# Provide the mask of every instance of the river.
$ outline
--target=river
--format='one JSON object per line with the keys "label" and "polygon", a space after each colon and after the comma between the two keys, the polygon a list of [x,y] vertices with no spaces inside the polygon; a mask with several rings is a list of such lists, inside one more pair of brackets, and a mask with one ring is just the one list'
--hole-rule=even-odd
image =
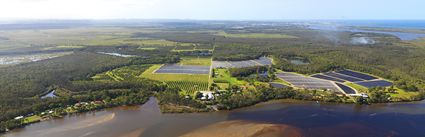
{"label": "river", "polygon": [[57,136],[66,137],[95,137],[99,136],[106,137],[131,137],[135,136],[158,137],[165,137],[185,135],[190,136],[229,136],[248,135],[251,131],[261,128],[263,132],[271,132],[278,131],[286,134],[275,134],[275,135],[327,137],[332,136],[350,137],[363,136],[377,137],[384,136],[425,136],[425,102],[366,105],[318,103],[314,102],[306,102],[290,100],[279,100],[262,103],[253,106],[230,111],[223,111],[207,113],[181,114],[161,114],[158,107],[156,99],[152,98],[145,104],[140,106],[128,107],[120,107],[68,116],[64,118],[56,119],[33,124],[20,129],[13,130],[3,136],[8,137],[53,137]]}

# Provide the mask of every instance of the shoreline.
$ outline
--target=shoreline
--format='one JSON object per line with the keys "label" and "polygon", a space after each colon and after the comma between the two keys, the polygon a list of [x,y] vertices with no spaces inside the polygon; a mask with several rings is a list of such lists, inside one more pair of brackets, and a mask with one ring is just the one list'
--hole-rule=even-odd
{"label": "shoreline", "polygon": [[[173,104],[167,104],[167,106],[171,105],[177,107],[189,108],[184,111],[163,111],[161,108],[164,106],[160,104],[157,104],[160,110],[160,113],[165,114],[183,114],[200,113],[223,112],[227,112],[246,109],[252,107],[259,105],[264,105],[278,103],[299,103],[301,104],[316,103],[317,101],[312,100],[290,99],[271,99],[273,100],[262,101],[249,105],[235,108],[231,109],[222,109],[218,110],[204,109],[202,111],[198,111],[202,109],[196,108],[194,108],[186,106],[181,106]],[[56,116],[52,116],[41,118],[40,120],[26,123],[21,125],[21,126],[11,129],[5,132],[0,132],[0,137],[14,130],[24,128],[29,125],[47,121],[55,119],[60,119],[65,117],[66,116],[75,116],[80,114],[97,112],[98,111],[104,111],[110,109],[125,107],[140,107],[146,104],[149,100],[142,104],[128,105],[115,106],[111,107],[107,107],[100,109],[95,109],[87,111],[79,112]],[[319,102],[316,104],[322,104],[347,105],[357,105],[362,106],[364,105],[369,106],[378,105],[401,104],[418,103],[425,100],[418,100],[414,101],[406,101],[392,102],[382,103],[360,104],[356,104],[355,102],[349,103],[332,102],[318,101]],[[150,97],[151,98],[154,96]]]}

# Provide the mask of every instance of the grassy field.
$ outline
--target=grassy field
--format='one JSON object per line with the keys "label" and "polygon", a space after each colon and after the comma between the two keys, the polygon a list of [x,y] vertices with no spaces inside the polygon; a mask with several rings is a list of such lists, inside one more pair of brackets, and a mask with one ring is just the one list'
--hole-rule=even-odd
{"label": "grassy field", "polygon": [[406,100],[410,100],[411,98],[416,96],[419,95],[419,92],[407,92],[401,89],[397,88],[396,89],[396,93],[391,93],[389,94],[391,97],[393,101],[399,101]]}
{"label": "grassy field", "polygon": [[42,118],[40,116],[36,115],[35,115],[33,116],[32,116],[24,118],[23,123],[32,123],[40,121]]}
{"label": "grassy field", "polygon": [[182,57],[180,63],[182,65],[189,65],[204,66],[210,66],[211,64],[211,57]]}
{"label": "grassy field", "polygon": [[86,46],[116,46],[120,45],[153,46],[178,46],[176,45],[186,46],[193,45],[193,43],[182,43],[161,39],[134,38],[133,35],[140,32],[147,33],[157,32],[159,31],[154,29],[140,28],[134,29],[122,27],[81,27],[79,28],[46,29],[32,30],[31,29],[25,30],[12,30],[2,31],[0,34],[0,50],[10,50],[22,48],[37,48],[45,50],[67,49],[71,49],[82,48]]}
{"label": "grassy field", "polygon": [[370,90],[369,89],[360,85],[354,83],[348,82],[343,83],[346,84],[346,85],[351,87],[358,91],[358,92],[362,93],[366,93]]}
{"label": "grassy field", "polygon": [[278,39],[276,38],[286,39],[290,39],[297,38],[299,37],[289,35],[281,34],[274,34],[258,33],[250,33],[234,34],[229,34],[225,32],[220,32],[216,34],[216,35],[228,37],[235,38],[271,38]]}
{"label": "grassy field", "polygon": [[[402,89],[398,88],[395,88],[396,93],[388,93],[391,97],[392,99],[390,100],[395,101],[411,100],[412,97],[415,97],[420,94],[417,92],[407,92]],[[370,90],[369,89],[360,85],[354,83],[346,82],[345,84],[353,88],[362,93],[366,93]]]}
{"label": "grassy field", "polygon": [[140,47],[137,49],[144,50],[154,50],[158,48],[148,47]]}
{"label": "grassy field", "polygon": [[190,43],[180,43],[172,41],[165,40],[161,39],[148,39],[144,40],[134,40],[138,42],[136,43],[143,46],[144,45],[149,45],[166,46],[175,46],[179,45],[184,46],[189,46],[194,44]]}
{"label": "grassy field", "polygon": [[290,83],[283,80],[279,78],[276,78],[278,79],[271,81],[273,82],[278,83],[288,86],[292,85]]}
{"label": "grassy field", "polygon": [[194,51],[195,50],[195,46],[192,44],[190,45],[181,45],[175,46],[175,47],[172,51],[178,52],[183,51]]}
{"label": "grassy field", "polygon": [[161,65],[154,65],[141,74],[141,77],[159,81],[162,81],[166,83],[170,86],[172,87],[176,87],[180,88],[185,91],[189,94],[193,94],[195,91],[202,90],[208,90],[209,84],[209,75],[207,74],[157,74],[153,72],[155,71],[161,67]]}
{"label": "grassy field", "polygon": [[176,87],[182,89],[185,93],[192,94],[196,91],[204,91],[208,90],[209,84],[209,74],[158,74],[152,73],[161,67],[161,65],[133,65],[131,66],[127,66],[119,68],[96,75],[92,77],[93,80],[102,81],[120,81],[137,79],[144,78],[160,81],[167,83],[171,87]]}
{"label": "grassy field", "polygon": [[213,79],[214,82],[217,83],[229,83],[231,85],[243,85],[248,84],[246,83],[248,82],[239,80],[236,78],[231,76],[229,71],[226,69],[215,69],[214,73],[215,72],[216,73]]}

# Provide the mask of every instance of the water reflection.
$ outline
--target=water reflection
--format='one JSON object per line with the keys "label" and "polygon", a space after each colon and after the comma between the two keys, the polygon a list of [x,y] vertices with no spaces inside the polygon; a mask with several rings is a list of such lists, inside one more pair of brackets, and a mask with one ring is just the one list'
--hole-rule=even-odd
{"label": "water reflection", "polygon": [[305,102],[292,100],[283,100],[273,101],[231,111],[224,111],[208,113],[180,114],[161,114],[156,99],[151,98],[145,105],[133,107],[121,107],[94,112],[71,116],[61,119],[57,119],[34,124],[21,129],[14,130],[4,136],[9,137],[27,136],[38,137],[60,136],[65,137],[84,136],[91,137],[100,136],[104,137],[113,136],[126,136],[167,137],[172,136],[187,135],[195,131],[203,131],[202,134],[206,131],[217,131],[213,127],[220,127],[228,124],[234,126],[234,121],[242,121],[239,126],[248,128],[269,126],[276,127],[274,124],[283,129],[300,129],[305,136],[349,136],[425,136],[425,107],[424,102],[385,104],[370,105],[338,104],[309,102]]}

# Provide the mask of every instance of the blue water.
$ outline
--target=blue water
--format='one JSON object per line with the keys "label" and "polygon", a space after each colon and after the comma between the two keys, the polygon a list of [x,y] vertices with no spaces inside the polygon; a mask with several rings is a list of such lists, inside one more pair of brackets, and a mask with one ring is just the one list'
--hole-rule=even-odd
{"label": "blue water", "polygon": [[348,26],[356,26],[373,27],[390,28],[394,28],[413,29],[425,29],[425,20],[372,20],[374,21],[366,20],[348,20],[346,21],[336,21],[336,23],[344,24]]}
{"label": "blue water", "polygon": [[425,31],[425,21],[414,21],[408,20],[410,21],[396,20],[392,20],[390,21],[337,21],[319,22],[318,24],[314,24],[310,25],[311,30],[312,29],[322,30],[339,31],[361,32],[372,33],[376,33],[392,35],[397,37],[401,39],[402,40],[414,40],[420,38],[424,38],[425,34],[415,33],[398,32],[380,31],[363,30],[359,29],[352,28],[349,26],[362,27],[387,28],[413,29],[424,29]]}

